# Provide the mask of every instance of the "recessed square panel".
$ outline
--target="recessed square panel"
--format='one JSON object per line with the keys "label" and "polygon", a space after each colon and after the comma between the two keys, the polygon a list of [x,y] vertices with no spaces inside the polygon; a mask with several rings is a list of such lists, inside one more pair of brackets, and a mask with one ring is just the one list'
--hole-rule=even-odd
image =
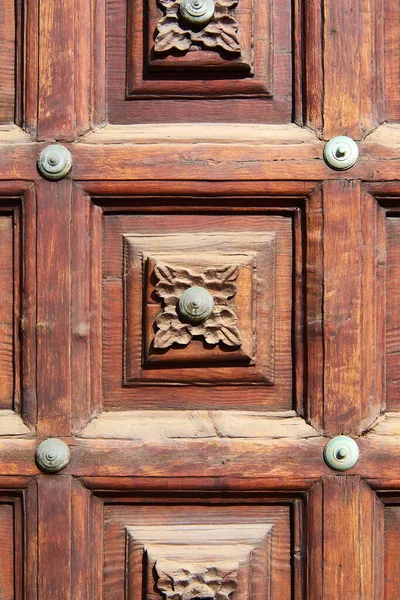
{"label": "recessed square panel", "polygon": [[292,52],[293,22],[292,6],[289,0],[275,2],[254,0],[144,0],[140,3],[133,0],[115,0],[107,2],[106,19],[106,63],[107,121],[117,124],[220,122],[247,123],[290,123],[293,115]]}
{"label": "recessed square panel", "polygon": [[[233,214],[227,211],[216,218],[213,214],[166,214],[144,213],[104,213],[103,222],[102,281],[102,351],[103,405],[105,410],[129,410],[147,407],[212,407],[231,406],[271,407],[275,410],[291,409],[292,405],[293,252],[294,248],[292,214]],[[200,287],[200,306],[211,302],[211,308],[201,321],[193,321],[185,314],[187,298]],[[201,394],[198,386],[213,386],[210,394]]]}
{"label": "recessed square panel", "polygon": [[[241,94],[271,96],[272,59],[269,23],[271,11],[270,4],[249,0],[145,0],[145,18],[142,14],[143,8],[138,2],[130,2],[130,35],[128,39],[128,96],[153,96],[162,93],[164,97],[205,95],[206,89],[202,92],[199,80],[207,78],[210,91],[216,96],[235,96]],[[172,82],[172,78],[181,81],[180,85]],[[143,36],[138,26],[143,23]]]}
{"label": "recessed square panel", "polygon": [[104,578],[103,587],[105,600],[123,597],[129,600],[157,600],[161,598],[173,600],[192,600],[196,598],[219,600],[267,600],[278,597],[282,600],[290,600],[295,589],[301,590],[298,579],[299,569],[296,575],[292,570],[292,530],[299,531],[300,523],[294,517],[290,502],[271,504],[256,503],[247,505],[234,501],[225,506],[216,499],[211,503],[199,501],[195,503],[168,500],[165,504],[151,502],[147,504],[139,503],[130,504],[127,498],[123,504],[104,504]]}
{"label": "recessed square panel", "polygon": [[[275,265],[275,233],[194,232],[190,234],[134,234],[124,236],[126,247],[125,272],[125,321],[126,325],[125,346],[125,383],[144,381],[178,381],[225,382],[228,376],[230,381],[262,381],[272,384],[274,380]],[[203,292],[211,303],[211,312],[205,320],[193,320],[179,308],[185,293],[197,293]],[[220,370],[223,365],[230,370]],[[191,369],[190,374],[186,374],[186,369]]]}

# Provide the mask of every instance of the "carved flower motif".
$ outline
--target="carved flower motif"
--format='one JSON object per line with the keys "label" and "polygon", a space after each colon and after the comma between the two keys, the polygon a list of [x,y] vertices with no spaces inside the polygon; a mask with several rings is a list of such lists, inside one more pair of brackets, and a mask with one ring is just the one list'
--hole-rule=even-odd
{"label": "carved flower motif", "polygon": [[182,24],[179,16],[181,0],[157,0],[166,14],[159,20],[156,30],[156,36],[153,49],[157,52],[166,52],[176,49],[183,52],[188,51],[192,46],[212,50],[223,50],[230,53],[240,54],[241,50],[238,34],[238,23],[231,13],[233,8],[238,4],[238,0],[215,0],[214,16],[210,22],[200,29],[196,28],[192,29]]}
{"label": "carved flower motif", "polygon": [[236,590],[237,584],[237,570],[230,572],[223,571],[215,567],[206,568],[202,572],[194,573],[184,568],[169,572],[165,572],[158,569],[156,564],[156,570],[158,575],[157,588],[167,600],[191,600],[195,598],[203,600],[229,600],[229,596]]}
{"label": "carved flower motif", "polygon": [[[237,324],[237,317],[233,309],[228,306],[228,300],[234,297],[237,291],[236,279],[240,270],[237,265],[226,265],[222,267],[212,267],[205,270],[201,273],[194,273],[185,268],[175,267],[161,263],[156,264],[154,271],[158,281],[155,287],[157,294],[164,302],[163,312],[158,315],[155,322],[157,329],[153,343],[155,348],[168,348],[174,343],[187,346],[194,336],[203,336],[206,342],[212,345],[216,345],[220,342],[228,346],[241,346],[241,339]],[[181,319],[177,309],[179,298],[184,291],[193,286],[205,287],[213,297],[214,305],[211,315],[203,323],[191,324]]]}

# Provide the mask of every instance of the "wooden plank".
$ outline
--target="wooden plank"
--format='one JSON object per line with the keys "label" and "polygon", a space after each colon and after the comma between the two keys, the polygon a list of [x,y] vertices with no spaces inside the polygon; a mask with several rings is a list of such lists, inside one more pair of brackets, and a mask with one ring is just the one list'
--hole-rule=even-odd
{"label": "wooden plank", "polygon": [[15,256],[14,249],[14,229],[13,216],[9,214],[0,214],[0,291],[1,295],[0,308],[0,409],[12,409],[14,404],[15,381],[14,360],[15,339],[14,338],[14,260]]}
{"label": "wooden plank", "polygon": [[54,476],[42,476],[38,478],[38,558],[39,562],[38,595],[41,600],[53,600],[61,597],[65,600],[71,599],[71,527],[72,523],[71,506],[71,477],[62,475]]}
{"label": "wooden plank", "polygon": [[362,194],[360,184],[356,182],[337,181],[324,183],[323,190],[323,351],[324,394],[323,415],[317,413],[315,422],[328,434],[347,433],[361,433],[379,416],[383,402],[383,380],[384,364],[381,350],[384,316],[374,303],[379,301],[376,279],[379,249],[377,243],[376,205],[373,199]]}
{"label": "wooden plank", "polygon": [[383,599],[382,580],[379,574],[382,570],[382,556],[379,552],[383,520],[383,506],[369,486],[356,477],[346,476],[337,476],[324,479],[323,487],[324,491],[323,513],[324,525],[323,554],[324,558],[323,577],[323,600],[335,600],[342,598],[365,600]]}
{"label": "wooden plank", "polygon": [[24,422],[32,429],[36,427],[37,414],[36,365],[36,312],[37,306],[36,299],[37,283],[36,260],[36,226],[36,188],[32,185],[24,195],[22,202],[22,237],[23,249],[21,258],[22,270],[21,309],[21,319],[19,336],[21,340],[22,352],[21,362],[22,368],[22,379],[21,383],[22,401],[21,412]]}
{"label": "wooden plank", "polygon": [[67,179],[59,182],[39,181],[37,186],[38,192],[38,228],[37,265],[39,282],[37,308],[37,343],[38,431],[42,436],[70,435],[71,388],[70,357],[70,338],[71,334],[70,319],[71,290],[70,265],[71,181]]}
{"label": "wooden plank", "polygon": [[1,84],[0,107],[0,123],[14,123],[15,119],[16,76],[16,8],[18,4],[12,0],[4,0],[0,6],[0,78]]}
{"label": "wooden plank", "polygon": [[73,576],[72,581],[72,597],[76,600],[99,599],[103,596],[98,592],[101,590],[103,574],[103,555],[102,551],[103,535],[103,502],[97,498],[77,480],[72,480],[72,546],[73,550],[72,565]]}
{"label": "wooden plank", "polygon": [[5,503],[0,500],[0,542],[2,550],[2,557],[0,563],[0,575],[1,579],[0,588],[0,600],[8,600],[15,597],[14,576],[14,569],[16,565],[16,542],[20,544],[22,540],[16,540],[14,536],[14,519],[18,522],[18,516],[14,514],[15,506],[11,503]]}
{"label": "wooden plank", "polygon": [[382,59],[381,55],[383,47],[382,16],[382,0],[345,0],[339,4],[333,0],[325,0],[324,5],[323,34],[323,78],[321,82],[323,86],[323,133],[325,140],[337,135],[347,135],[355,139],[362,138],[384,120],[382,112]]}
{"label": "wooden plank", "polygon": [[70,140],[74,138],[75,130],[75,118],[74,114],[75,104],[74,57],[74,30],[75,4],[74,0],[66,0],[61,3],[56,0],[50,0],[39,3],[39,65],[38,120],[38,139],[43,140],[49,139]]}

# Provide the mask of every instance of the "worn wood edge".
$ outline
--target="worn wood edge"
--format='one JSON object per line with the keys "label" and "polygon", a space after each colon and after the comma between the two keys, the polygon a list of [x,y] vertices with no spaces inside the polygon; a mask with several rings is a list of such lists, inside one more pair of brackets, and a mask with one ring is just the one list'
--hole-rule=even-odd
{"label": "worn wood edge", "polygon": [[0,410],[0,436],[20,436],[31,435],[30,429],[25,425],[20,416],[11,410]]}
{"label": "worn wood edge", "polygon": [[312,132],[293,123],[279,125],[261,124],[188,123],[190,124],[168,123],[166,124],[119,125],[108,124],[82,136],[77,143],[92,144],[133,144],[176,143],[189,142],[193,144],[212,142],[221,143],[242,142],[276,144],[302,144],[306,142],[319,142]]}
{"label": "worn wood edge", "polygon": [[400,147],[400,123],[384,123],[375,129],[369,134],[365,138],[364,143],[369,143],[380,144],[385,146],[394,147]]}
{"label": "worn wood edge", "polygon": [[154,410],[138,410],[132,411],[104,412],[89,422],[87,426],[76,436],[87,439],[120,439],[149,441],[175,439],[236,438],[267,438],[271,439],[316,437],[320,435],[313,427],[309,425],[293,411],[272,413],[244,411],[211,411],[201,410],[191,411],[177,410],[165,411],[161,420],[159,411]]}
{"label": "worn wood edge", "polygon": [[0,144],[8,143],[6,144],[32,143],[32,139],[29,134],[24,131],[16,125],[0,125]]}
{"label": "worn wood edge", "polygon": [[400,412],[387,412],[384,417],[377,422],[370,430],[369,433],[371,435],[386,436],[400,436]]}

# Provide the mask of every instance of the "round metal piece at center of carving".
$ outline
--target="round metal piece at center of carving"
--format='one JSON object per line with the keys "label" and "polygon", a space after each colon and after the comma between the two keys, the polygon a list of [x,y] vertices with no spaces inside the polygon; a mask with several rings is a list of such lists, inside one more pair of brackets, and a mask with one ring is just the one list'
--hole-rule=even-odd
{"label": "round metal piece at center of carving", "polygon": [[179,10],[182,17],[187,21],[195,25],[205,25],[211,20],[214,14],[214,0],[181,0]]}
{"label": "round metal piece at center of carving", "polygon": [[43,149],[40,154],[38,160],[38,168],[40,173],[46,178],[52,180],[59,180],[66,176],[69,172],[72,166],[72,158],[68,149],[60,144],[51,144]]}
{"label": "round metal piece at center of carving", "polygon": [[49,438],[41,443],[36,450],[36,460],[37,464],[41,470],[47,473],[57,473],[66,467],[70,458],[70,454],[68,446],[61,440],[57,438]]}
{"label": "round metal piece at center of carving", "polygon": [[181,296],[178,304],[179,312],[183,319],[193,323],[200,323],[205,321],[211,314],[213,310],[214,304],[213,298],[209,292],[204,287],[194,286],[184,291]]}
{"label": "round metal piece at center of carving", "polygon": [[352,167],[358,159],[359,152],[357,144],[354,140],[346,136],[338,136],[331,139],[326,145],[324,149],[324,158],[327,164],[332,168],[336,170],[346,170]]}
{"label": "round metal piece at center of carving", "polygon": [[324,459],[328,466],[335,470],[341,471],[345,471],[353,467],[357,463],[359,456],[359,451],[357,443],[350,437],[341,435],[333,438],[328,442],[324,450]]}

